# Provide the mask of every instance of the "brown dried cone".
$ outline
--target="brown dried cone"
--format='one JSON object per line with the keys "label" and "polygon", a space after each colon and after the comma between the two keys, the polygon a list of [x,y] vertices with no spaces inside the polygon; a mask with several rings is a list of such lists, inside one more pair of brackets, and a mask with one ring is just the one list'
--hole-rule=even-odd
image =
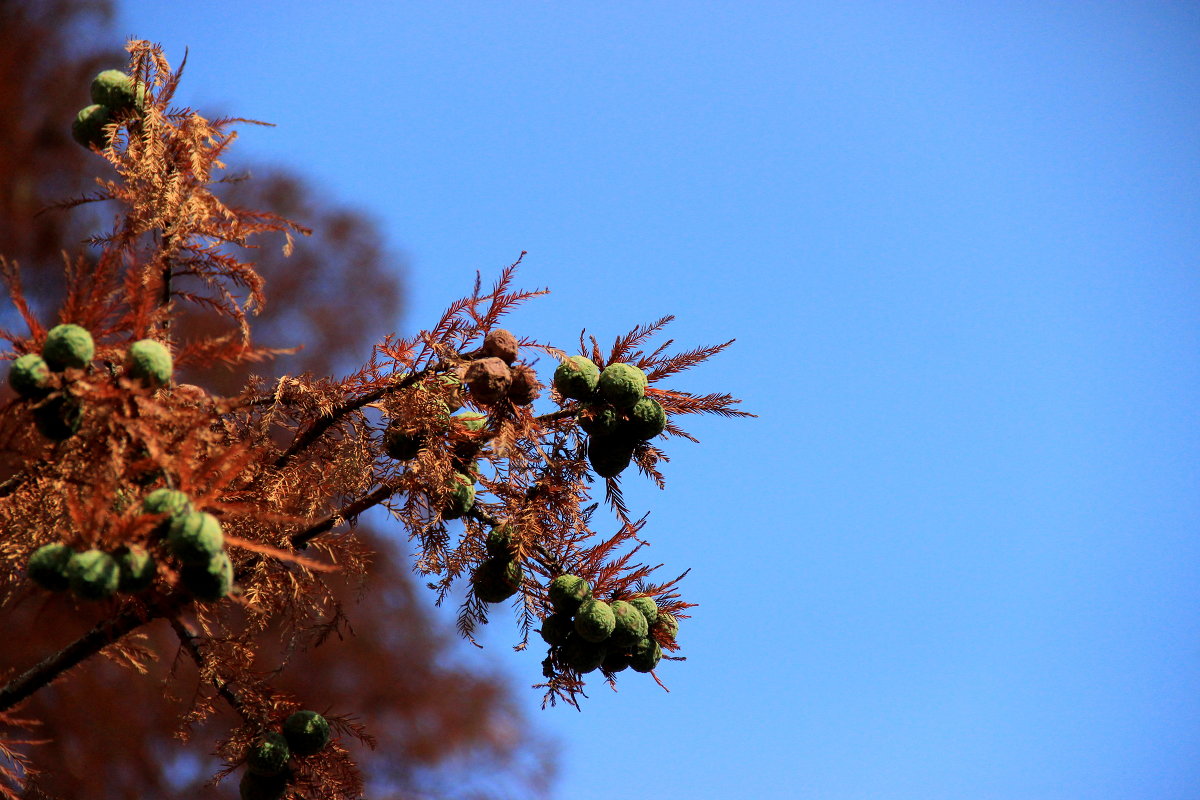
{"label": "brown dried cone", "polygon": [[495,357],[488,357],[472,362],[465,375],[465,382],[473,398],[482,405],[493,405],[505,397],[512,383],[511,371],[505,361]]}
{"label": "brown dried cone", "polygon": [[482,349],[484,357],[497,357],[510,366],[516,359],[519,347],[517,339],[510,331],[503,329],[494,329],[486,335]]}
{"label": "brown dried cone", "polygon": [[511,368],[511,384],[508,394],[510,400],[516,405],[530,405],[540,394],[542,385],[538,380],[536,373],[531,366],[520,364]]}

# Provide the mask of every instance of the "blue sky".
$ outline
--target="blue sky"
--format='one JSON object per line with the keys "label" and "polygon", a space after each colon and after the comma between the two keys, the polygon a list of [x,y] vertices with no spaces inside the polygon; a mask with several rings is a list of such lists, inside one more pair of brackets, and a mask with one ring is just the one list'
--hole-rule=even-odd
{"label": "blue sky", "polygon": [[[584,326],[606,341],[637,323],[676,313],[672,334],[683,347],[738,338],[726,355],[667,384],[674,389],[734,392],[758,420],[695,420],[689,427],[703,442],[672,445],[666,493],[627,479],[635,507],[651,509],[649,557],[690,573],[684,589],[700,606],[679,632],[689,661],[661,668],[670,695],[643,678],[595,688],[583,711],[537,711],[540,695],[524,689],[535,725],[561,741],[560,797],[644,796],[932,800],[1200,798],[1200,348],[1200,6],[1183,3],[484,2],[183,4],[123,0],[120,32],[162,42],[174,64],[191,48],[180,102],[277,123],[243,133],[242,156],[292,166],[380,221],[405,268],[411,307],[396,329],[412,333],[468,288],[477,268],[489,276],[527,249],[523,283],[554,290],[510,320],[513,330],[570,346]],[[525,685],[538,680],[538,656],[508,652],[517,630],[498,614],[483,658]]]}

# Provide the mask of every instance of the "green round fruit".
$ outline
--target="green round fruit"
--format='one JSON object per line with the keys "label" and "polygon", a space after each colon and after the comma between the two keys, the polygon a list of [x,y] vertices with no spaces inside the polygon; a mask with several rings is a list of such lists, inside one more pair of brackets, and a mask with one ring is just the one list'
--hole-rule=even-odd
{"label": "green round fruit", "polygon": [[206,566],[213,557],[224,551],[224,537],[220,522],[212,514],[194,511],[174,516],[171,520],[167,535],[167,543],[173,555],[186,565]]}
{"label": "green round fruit", "polygon": [[581,603],[575,615],[574,621],[576,632],[583,638],[591,642],[602,642],[612,634],[616,625],[616,620],[612,608],[604,601],[590,598]]}
{"label": "green round fruit", "polygon": [[119,548],[114,554],[119,570],[119,580],[118,591],[129,593],[139,592],[152,584],[157,573],[156,566],[153,556],[143,547],[136,545],[130,545]]}
{"label": "green round fruit", "polygon": [[644,440],[652,439],[662,433],[666,426],[667,417],[663,408],[655,399],[648,397],[644,397],[634,405],[629,414],[629,419],[622,425],[623,431],[627,433],[633,438]]}
{"label": "green round fruit", "polygon": [[385,450],[391,458],[402,461],[411,460],[417,456],[421,448],[425,445],[426,437],[422,432],[409,428],[402,424],[400,420],[392,420],[385,431],[383,440]]}
{"label": "green round fruit", "polygon": [[584,674],[594,671],[602,664],[607,654],[607,646],[602,643],[587,641],[574,632],[558,652],[559,663],[578,673]]}
{"label": "green round fruit", "polygon": [[131,344],[127,353],[126,369],[129,377],[151,386],[162,386],[170,382],[173,370],[173,359],[168,349],[160,342],[150,339],[144,339]]}
{"label": "green round fruit", "polygon": [[639,673],[647,673],[652,671],[657,665],[661,659],[662,653],[660,645],[652,638],[647,637],[640,640],[632,647],[630,666]]}
{"label": "green round fruit", "polygon": [[556,368],[553,379],[553,387],[565,398],[583,400],[590,398],[596,391],[600,375],[600,371],[596,364],[584,356],[569,356]]}
{"label": "green round fruit", "polygon": [[629,603],[639,610],[646,619],[648,625],[653,625],[657,622],[658,616],[658,609],[657,605],[653,599],[648,597],[637,597],[630,600]]}
{"label": "green round fruit", "polygon": [[288,745],[295,756],[306,756],[315,754],[324,748],[330,740],[330,727],[328,721],[315,711],[305,710],[293,713],[285,721],[282,729]]}
{"label": "green round fruit", "polygon": [[577,419],[581,428],[588,434],[592,436],[610,437],[616,434],[621,421],[619,416],[615,409],[606,404],[588,404],[581,407],[577,415]]}
{"label": "green round fruit", "polygon": [[50,397],[33,408],[35,426],[41,434],[52,441],[61,442],[73,436],[80,428],[83,415],[82,405],[75,399],[59,395]]}
{"label": "green round fruit", "polygon": [[71,131],[73,139],[82,146],[89,149],[93,147],[102,149],[108,145],[109,139],[104,129],[112,120],[112,113],[108,107],[94,103],[80,110],[72,124]]}
{"label": "green round fruit", "polygon": [[591,596],[591,588],[587,581],[577,576],[569,574],[564,574],[553,579],[549,586],[548,593],[551,604],[557,613],[573,616],[582,602]]}
{"label": "green round fruit", "polygon": [[119,585],[120,573],[117,563],[109,554],[97,549],[91,549],[85,552],[73,554],[67,564],[66,571],[71,590],[79,597],[93,600],[106,598],[115,593]]}
{"label": "green round fruit", "polygon": [[567,642],[570,635],[574,630],[574,625],[571,616],[557,613],[547,616],[543,621],[539,632],[544,641],[548,644],[554,646],[562,646]]}
{"label": "green round fruit", "polygon": [[120,70],[110,69],[99,73],[93,80],[90,87],[90,95],[93,102],[115,110],[136,107],[140,109],[144,104],[144,85],[135,88],[133,78]]}
{"label": "green round fruit", "polygon": [[239,792],[240,800],[280,800],[287,791],[289,775],[285,772],[275,776],[265,776],[248,771],[242,775],[239,785]]}
{"label": "green round fruit", "polygon": [[208,601],[218,601],[229,595],[233,588],[234,577],[232,564],[227,554],[222,551],[212,556],[205,562],[186,562],[181,569],[181,576],[184,587],[199,600]]}
{"label": "green round fruit", "polygon": [[661,633],[669,640],[674,641],[676,638],[678,630],[678,622],[674,615],[664,612],[659,612],[657,622],[652,626],[654,631]]}
{"label": "green round fruit", "polygon": [[611,634],[611,642],[618,647],[627,647],[646,637],[648,632],[648,623],[642,613],[631,603],[621,600],[611,602],[610,607],[616,623]]}
{"label": "green round fruit", "polygon": [[32,553],[27,564],[27,573],[31,580],[46,589],[53,591],[62,591],[68,588],[69,582],[67,569],[74,552],[69,546],[61,543],[53,543],[42,546]]}
{"label": "green round fruit", "polygon": [[49,367],[56,372],[69,367],[83,368],[90,364],[95,354],[95,346],[91,334],[84,328],[75,324],[68,323],[57,325],[49,331],[42,350],[42,356]]}
{"label": "green round fruit", "polygon": [[513,526],[509,523],[505,522],[491,529],[486,540],[486,547],[489,557],[511,559],[515,552],[513,532]]}
{"label": "green round fruit", "polygon": [[600,375],[598,382],[598,390],[605,399],[619,409],[631,409],[643,398],[647,384],[645,372],[630,364],[618,362],[608,365]]}
{"label": "green round fruit", "polygon": [[478,566],[472,576],[472,587],[475,594],[479,599],[489,603],[499,603],[511,597],[517,592],[524,577],[523,571],[519,562],[505,558],[489,558]]}
{"label": "green round fruit", "polygon": [[49,367],[41,356],[34,354],[25,354],[14,360],[11,365],[8,378],[10,386],[20,395],[27,398],[40,398],[49,392],[50,371]]}
{"label": "green round fruit", "polygon": [[459,519],[466,514],[473,508],[475,501],[475,489],[473,479],[461,473],[455,473],[450,492],[442,509],[442,517],[447,520]]}
{"label": "green round fruit", "polygon": [[167,514],[173,516],[189,513],[194,510],[190,499],[184,492],[166,488],[159,488],[149,493],[143,498],[142,505],[143,512],[149,514]]}
{"label": "green round fruit", "polygon": [[250,749],[246,759],[247,768],[252,773],[260,776],[269,777],[277,776],[284,770],[291,755],[287,740],[282,733],[272,732],[267,734]]}
{"label": "green round fruit", "polygon": [[588,460],[593,469],[598,476],[606,478],[614,478],[628,467],[634,454],[635,446],[633,442],[621,436],[608,437],[593,436],[588,439],[587,452]]}

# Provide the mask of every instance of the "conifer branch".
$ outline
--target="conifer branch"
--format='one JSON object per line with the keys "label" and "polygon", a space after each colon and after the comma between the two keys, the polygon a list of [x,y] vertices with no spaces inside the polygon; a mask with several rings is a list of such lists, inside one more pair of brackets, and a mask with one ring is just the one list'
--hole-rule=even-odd
{"label": "conifer branch", "polygon": [[87,633],[0,688],[0,713],[7,710],[49,684],[64,673],[126,635],[152,620],[174,612],[192,599],[182,593],[168,598],[158,606],[147,610],[131,609],[98,623]]}

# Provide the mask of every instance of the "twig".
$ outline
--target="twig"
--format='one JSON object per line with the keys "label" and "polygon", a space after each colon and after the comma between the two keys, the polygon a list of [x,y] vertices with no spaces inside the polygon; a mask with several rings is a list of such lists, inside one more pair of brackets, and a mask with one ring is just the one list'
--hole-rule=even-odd
{"label": "twig", "polygon": [[[197,641],[199,637],[196,631],[187,623],[180,619],[179,615],[172,615],[169,621],[184,648],[188,653],[202,673],[206,666],[205,659],[199,648]],[[211,682],[218,692],[243,719],[251,721],[250,717],[246,711],[243,704],[230,687],[230,683],[214,673]]]}
{"label": "twig", "polygon": [[396,492],[397,487],[390,484],[383,484],[379,488],[352,502],[320,521],[303,530],[292,535],[290,540],[295,549],[305,549],[309,541],[319,535],[332,529],[338,521],[345,521],[357,516],[366,510],[382,502]]}

